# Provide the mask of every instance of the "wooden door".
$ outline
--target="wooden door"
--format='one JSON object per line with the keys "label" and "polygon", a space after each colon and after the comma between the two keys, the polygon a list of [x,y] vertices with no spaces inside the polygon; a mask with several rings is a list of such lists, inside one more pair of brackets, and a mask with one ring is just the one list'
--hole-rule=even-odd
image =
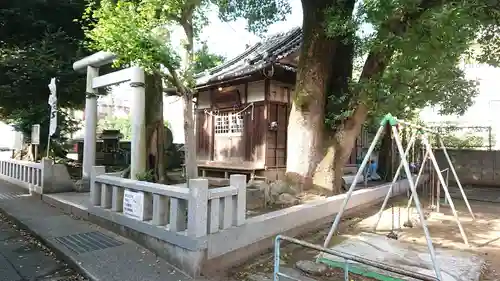
{"label": "wooden door", "polygon": [[266,166],[274,168],[280,168],[286,166],[286,154],[287,150],[286,143],[287,137],[288,115],[288,106],[283,103],[271,103],[268,105],[269,111],[269,118],[270,122],[277,122],[277,127],[273,130],[267,132],[266,151]]}
{"label": "wooden door", "polygon": [[214,160],[219,161],[231,162],[238,161],[243,161],[245,156],[245,149],[243,136],[244,124],[243,113],[233,112],[221,112],[216,115],[215,120],[214,150]]}

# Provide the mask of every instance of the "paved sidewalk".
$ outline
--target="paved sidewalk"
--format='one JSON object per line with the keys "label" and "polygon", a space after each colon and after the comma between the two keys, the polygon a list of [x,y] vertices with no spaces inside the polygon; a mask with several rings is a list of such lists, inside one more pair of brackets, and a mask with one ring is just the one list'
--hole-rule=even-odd
{"label": "paved sidewalk", "polygon": [[63,262],[57,259],[51,251],[40,243],[37,239],[20,229],[14,224],[3,216],[0,215],[0,280],[5,281],[22,281],[26,280],[33,281],[60,281],[64,280],[83,281],[86,279],[71,269]]}
{"label": "paved sidewalk", "polygon": [[[65,260],[69,265],[78,269],[87,277],[93,281],[186,281],[191,279],[151,252],[132,241],[85,221],[72,218],[53,207],[30,195],[23,189],[0,180],[0,210],[10,219],[16,223],[22,228],[26,229],[55,252],[57,256]],[[23,241],[19,244],[5,245],[8,254],[10,250],[16,251],[23,248]],[[0,280],[5,281],[1,277],[6,276],[3,270],[10,270],[8,274],[16,274],[7,266],[0,267]],[[7,230],[5,233],[0,230],[0,239],[8,237],[15,234]],[[56,265],[52,264],[43,269],[49,271],[54,269]],[[40,265],[47,260],[38,253],[40,260]],[[0,255],[0,264],[5,264]],[[22,280],[36,280],[27,278]],[[21,272],[14,269],[18,274]]]}

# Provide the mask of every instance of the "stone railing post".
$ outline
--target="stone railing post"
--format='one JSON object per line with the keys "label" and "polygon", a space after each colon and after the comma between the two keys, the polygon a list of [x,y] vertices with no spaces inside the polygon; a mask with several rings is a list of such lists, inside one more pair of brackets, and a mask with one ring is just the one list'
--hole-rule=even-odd
{"label": "stone railing post", "polygon": [[41,162],[42,166],[41,177],[41,190],[37,190],[36,186],[35,188],[35,192],[43,194],[52,189],[53,175],[54,177],[53,171],[53,167],[54,163],[52,159],[47,158],[43,158]]}
{"label": "stone railing post", "polygon": [[239,226],[244,224],[246,219],[246,176],[240,174],[230,175],[230,186],[238,189],[237,195],[234,197],[235,202],[233,204],[234,211],[233,214],[233,225]]}
{"label": "stone railing post", "polygon": [[188,216],[187,235],[194,237],[202,237],[207,235],[208,221],[208,179],[190,179],[189,182],[189,188],[190,196],[188,202]]}
{"label": "stone railing post", "polygon": [[105,167],[103,166],[93,166],[91,171],[90,188],[90,198],[92,206],[99,206],[101,203],[101,186],[97,185],[96,186],[95,180],[96,182],[96,177],[100,175],[105,174]]}

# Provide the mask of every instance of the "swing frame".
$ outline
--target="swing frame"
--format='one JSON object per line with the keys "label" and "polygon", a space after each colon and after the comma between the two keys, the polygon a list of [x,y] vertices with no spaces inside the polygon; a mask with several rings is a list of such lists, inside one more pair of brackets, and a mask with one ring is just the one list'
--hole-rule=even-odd
{"label": "swing frame", "polygon": [[[355,178],[346,194],[340,209],[335,218],[328,234],[324,242],[324,247],[328,247],[333,236],[337,231],[343,214],[357,184],[357,180],[362,174],[376,146],[384,131],[385,126],[389,124],[394,137],[393,142],[395,142],[400,158],[400,164],[391,183],[379,213],[377,222],[375,227],[377,226],[383,211],[392,192],[394,184],[399,177],[402,168],[404,169],[409,185],[411,193],[409,200],[408,208],[411,207],[411,203],[415,201],[415,206],[421,221],[431,259],[437,279],[442,281],[442,276],[428,228],[416,188],[424,167],[425,161],[429,158],[441,184],[445,192],[446,197],[454,215],[456,221],[466,245],[469,245],[464,231],[457,214],[447,186],[428,140],[428,134],[435,134],[444,153],[446,159],[463,197],[472,218],[475,219],[474,215],[454,167],[443,142],[438,133],[424,127],[400,120],[388,113],[384,117],[381,122],[376,134],[355,176]],[[407,158],[410,150],[417,138],[418,135],[426,151],[418,174],[415,181],[411,172]],[[398,126],[407,127],[411,129],[412,135],[406,149],[403,149],[400,135],[398,130]]]}

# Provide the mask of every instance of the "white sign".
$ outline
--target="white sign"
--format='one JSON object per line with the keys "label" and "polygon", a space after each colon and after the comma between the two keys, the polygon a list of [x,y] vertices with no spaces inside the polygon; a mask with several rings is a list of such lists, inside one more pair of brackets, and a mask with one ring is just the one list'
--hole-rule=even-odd
{"label": "white sign", "polygon": [[51,82],[48,86],[51,93],[48,100],[48,104],[50,105],[51,109],[50,116],[50,120],[49,135],[51,136],[56,132],[57,128],[57,96],[56,91],[57,93],[56,84],[56,78],[51,78]]}
{"label": "white sign", "polygon": [[143,221],[145,219],[144,216],[144,193],[142,192],[136,192],[128,190],[125,190],[123,200],[123,212],[126,216]]}
{"label": "white sign", "polygon": [[22,132],[16,131],[14,133],[14,147],[12,147],[16,150],[21,150],[23,148],[24,136]]}
{"label": "white sign", "polygon": [[40,143],[40,125],[38,124],[36,124],[32,126],[31,139],[31,144],[35,145],[39,145]]}

